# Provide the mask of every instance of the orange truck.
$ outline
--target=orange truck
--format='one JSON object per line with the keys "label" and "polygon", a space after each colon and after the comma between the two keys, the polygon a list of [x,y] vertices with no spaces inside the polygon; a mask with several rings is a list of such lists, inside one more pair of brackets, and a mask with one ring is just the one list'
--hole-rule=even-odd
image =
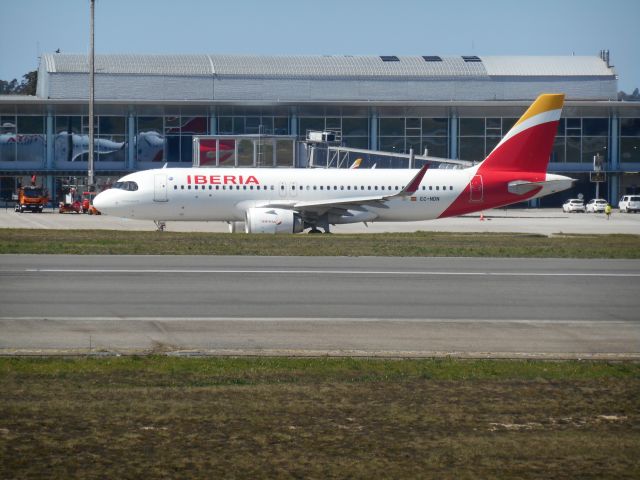
{"label": "orange truck", "polygon": [[27,211],[41,213],[49,200],[48,196],[42,187],[33,185],[29,186],[21,186],[18,190],[17,202],[15,206],[15,211],[21,213]]}

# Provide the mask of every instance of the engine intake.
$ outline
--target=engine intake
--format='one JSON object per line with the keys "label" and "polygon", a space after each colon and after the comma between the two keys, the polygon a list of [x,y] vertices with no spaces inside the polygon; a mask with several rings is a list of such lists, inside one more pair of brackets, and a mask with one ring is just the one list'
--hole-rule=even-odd
{"label": "engine intake", "polygon": [[245,215],[245,233],[266,233],[270,234],[299,233],[305,229],[300,215],[290,210],[271,208],[249,208]]}

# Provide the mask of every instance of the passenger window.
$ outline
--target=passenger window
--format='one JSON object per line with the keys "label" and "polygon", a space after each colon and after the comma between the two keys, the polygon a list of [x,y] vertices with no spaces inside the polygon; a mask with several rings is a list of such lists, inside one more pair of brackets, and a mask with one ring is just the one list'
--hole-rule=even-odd
{"label": "passenger window", "polygon": [[351,190],[351,186],[347,186],[347,190]]}
{"label": "passenger window", "polygon": [[174,185],[174,190],[177,190],[177,185]]}
{"label": "passenger window", "polygon": [[439,186],[436,186],[436,190],[439,190]]}
{"label": "passenger window", "polygon": [[189,185],[188,188],[188,190],[191,190],[191,185]]}
{"label": "passenger window", "polygon": [[451,186],[450,185],[449,190],[453,190],[453,187]]}
{"label": "passenger window", "polygon": [[432,190],[434,188],[431,186],[429,186],[429,190]]}

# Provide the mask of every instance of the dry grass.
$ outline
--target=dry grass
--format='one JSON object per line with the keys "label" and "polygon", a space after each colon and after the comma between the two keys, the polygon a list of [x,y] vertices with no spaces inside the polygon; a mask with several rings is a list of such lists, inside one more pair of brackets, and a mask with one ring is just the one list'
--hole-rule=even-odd
{"label": "dry grass", "polygon": [[514,362],[418,360],[414,361],[243,359],[172,359],[154,357],[143,359],[78,360],[0,360],[0,478],[581,478],[638,478],[640,474],[640,368],[638,364]]}

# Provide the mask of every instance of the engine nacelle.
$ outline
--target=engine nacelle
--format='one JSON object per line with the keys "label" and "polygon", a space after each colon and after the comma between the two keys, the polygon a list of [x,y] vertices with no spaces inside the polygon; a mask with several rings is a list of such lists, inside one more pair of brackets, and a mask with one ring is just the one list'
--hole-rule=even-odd
{"label": "engine nacelle", "polygon": [[299,233],[303,231],[304,227],[303,222],[300,216],[291,210],[272,208],[249,208],[245,215],[245,233],[267,233],[271,234],[284,233]]}

